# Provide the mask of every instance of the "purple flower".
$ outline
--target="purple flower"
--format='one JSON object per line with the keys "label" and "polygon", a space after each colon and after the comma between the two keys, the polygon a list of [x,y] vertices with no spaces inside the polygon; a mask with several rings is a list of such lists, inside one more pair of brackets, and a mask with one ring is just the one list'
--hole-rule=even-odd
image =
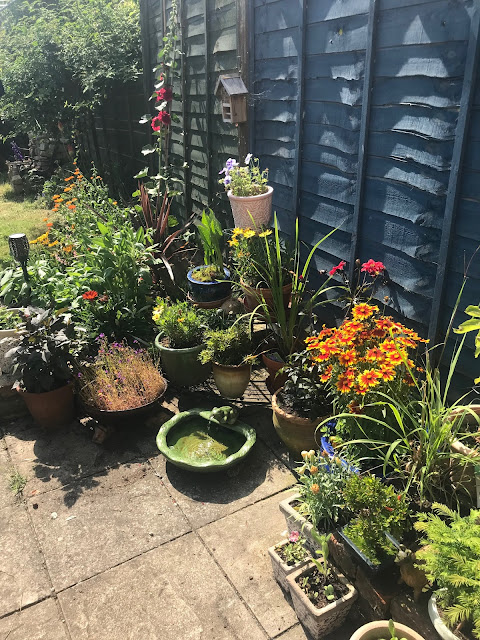
{"label": "purple flower", "polygon": [[232,180],[232,179],[229,175],[226,175],[225,179],[224,177],[224,184],[227,185],[231,184]]}
{"label": "purple flower", "polygon": [[80,372],[78,372],[77,377],[80,378],[82,377],[82,373]]}

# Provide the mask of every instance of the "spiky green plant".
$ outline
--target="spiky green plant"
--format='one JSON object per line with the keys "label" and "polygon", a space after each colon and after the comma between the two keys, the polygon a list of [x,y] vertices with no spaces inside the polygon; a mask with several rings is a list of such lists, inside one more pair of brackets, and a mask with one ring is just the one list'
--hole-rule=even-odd
{"label": "spiky green plant", "polygon": [[463,517],[445,505],[434,503],[433,508],[435,513],[423,514],[419,516],[419,520],[414,527],[425,535],[423,542],[426,546],[415,554],[418,560],[424,562],[421,566],[425,571],[429,580],[436,583],[438,587],[436,595],[441,606],[446,624],[452,628],[472,628],[473,637],[480,639],[480,510],[472,510],[468,516]]}

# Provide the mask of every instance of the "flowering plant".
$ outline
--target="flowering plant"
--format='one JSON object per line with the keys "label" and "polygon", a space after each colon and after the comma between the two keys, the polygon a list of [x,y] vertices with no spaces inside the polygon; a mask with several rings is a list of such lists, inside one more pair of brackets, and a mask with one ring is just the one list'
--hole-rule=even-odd
{"label": "flowering plant", "polygon": [[220,179],[219,183],[224,185],[225,189],[232,192],[234,196],[246,197],[260,195],[267,192],[268,173],[268,169],[261,171],[258,158],[254,158],[250,152],[245,158],[245,166],[240,166],[238,162],[232,158],[228,159],[225,166],[219,173],[220,175],[224,174],[224,178]]}
{"label": "flowering plant", "polygon": [[327,531],[345,521],[345,508],[343,494],[343,490],[350,475],[356,471],[355,467],[339,457],[335,454],[330,455],[327,451],[319,452],[311,451],[302,451],[303,464],[295,469],[299,476],[299,482],[297,486],[300,496],[299,513],[305,516],[318,530]]}
{"label": "flowering plant", "polygon": [[339,288],[345,292],[337,300],[344,302],[346,309],[346,316],[350,313],[353,306],[363,301],[369,301],[373,296],[379,287],[386,283],[386,268],[382,262],[371,259],[363,263],[356,259],[351,280],[345,269],[347,263],[343,260],[337,265],[332,268],[328,273],[331,278],[338,273],[343,281],[343,285]]}
{"label": "flowering plant", "polygon": [[168,339],[170,347],[178,349],[193,347],[201,344],[204,338],[204,332],[206,327],[206,323],[205,319],[208,312],[197,309],[187,302],[169,303],[157,297],[157,303],[153,310],[152,316],[155,323],[159,328],[161,335]]}
{"label": "flowering plant", "polygon": [[117,343],[109,344],[104,336],[99,336],[97,340],[99,344],[99,350],[94,362],[88,366],[84,366],[78,374],[81,398],[87,404],[101,410],[116,411],[138,408],[156,400],[166,387],[166,383],[156,365],[148,353],[143,349],[128,346],[124,343]]}
{"label": "flowering plant", "polygon": [[335,398],[338,412],[361,413],[363,405],[374,401],[377,393],[392,393],[397,396],[414,384],[408,369],[415,367],[413,362],[408,356],[410,351],[426,340],[420,338],[416,332],[380,313],[378,306],[360,302],[352,310],[352,318],[344,320],[339,328],[323,328],[318,335],[306,339],[307,349],[313,362],[319,364],[320,380],[328,384]]}
{"label": "flowering plant", "polygon": [[273,273],[279,270],[282,277],[282,285],[288,283],[291,279],[292,256],[282,241],[278,243],[278,252],[272,229],[265,229],[261,227],[257,229],[247,228],[235,228],[228,243],[231,251],[231,258],[236,270],[244,284],[253,288],[261,287],[270,288]]}
{"label": "flowering plant", "polygon": [[292,531],[289,535],[288,542],[274,548],[276,552],[288,566],[293,566],[302,562],[309,556],[304,546],[306,541],[300,534],[298,531]]}

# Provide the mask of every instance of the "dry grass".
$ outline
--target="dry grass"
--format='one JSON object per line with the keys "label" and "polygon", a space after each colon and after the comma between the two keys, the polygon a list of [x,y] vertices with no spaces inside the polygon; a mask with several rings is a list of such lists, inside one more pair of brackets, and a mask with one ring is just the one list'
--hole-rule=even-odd
{"label": "dry grass", "polygon": [[84,402],[89,405],[101,410],[118,411],[138,408],[156,400],[165,388],[166,383],[160,372],[150,356],[145,350],[135,349],[119,343],[108,345],[103,341],[96,362],[91,366],[87,367],[80,373],[81,395]]}

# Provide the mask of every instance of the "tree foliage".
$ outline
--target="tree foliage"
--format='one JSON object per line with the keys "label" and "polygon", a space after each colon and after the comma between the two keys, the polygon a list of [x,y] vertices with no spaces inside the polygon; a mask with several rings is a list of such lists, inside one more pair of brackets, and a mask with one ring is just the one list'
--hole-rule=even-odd
{"label": "tree foliage", "polygon": [[55,131],[59,122],[72,126],[75,116],[92,109],[104,101],[109,90],[116,83],[125,83],[139,76],[141,65],[141,55],[138,0],[77,0],[73,3],[66,0],[15,0],[2,12],[0,28],[0,72],[5,94],[0,100],[0,115],[14,123],[16,132]]}

